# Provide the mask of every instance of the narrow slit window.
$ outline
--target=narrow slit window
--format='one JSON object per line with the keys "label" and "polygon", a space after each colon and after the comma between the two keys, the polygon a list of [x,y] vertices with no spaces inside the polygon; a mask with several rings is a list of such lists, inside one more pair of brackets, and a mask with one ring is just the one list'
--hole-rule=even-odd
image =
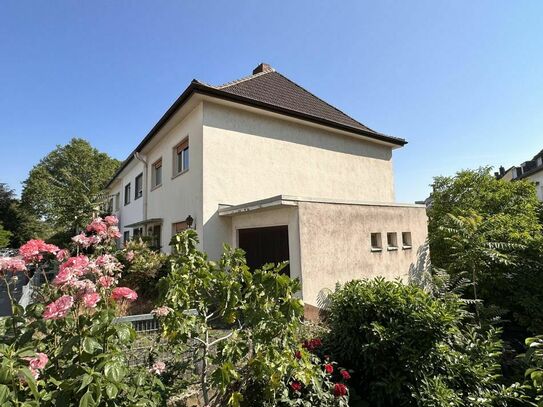
{"label": "narrow slit window", "polygon": [[371,250],[374,251],[381,251],[382,249],[382,244],[381,233],[371,233],[371,238],[370,236],[371,244]]}
{"label": "narrow slit window", "polygon": [[143,174],[139,174],[135,179],[135,199],[142,197],[143,193]]}
{"label": "narrow slit window", "polygon": [[160,186],[162,183],[162,159],[158,159],[153,165],[152,172],[152,187],[154,188]]}
{"label": "narrow slit window", "polygon": [[131,197],[131,185],[130,183],[126,185],[124,191],[124,205],[128,205],[130,203]]}
{"label": "narrow slit window", "polygon": [[174,176],[183,173],[189,169],[189,139],[187,138],[184,140],[174,148],[174,163],[175,161],[174,170]]}
{"label": "narrow slit window", "polygon": [[398,246],[397,237],[397,233],[395,232],[388,232],[387,235],[387,249],[390,250],[397,250]]}
{"label": "narrow slit window", "polygon": [[412,241],[411,232],[402,232],[402,248],[405,249],[411,249],[412,247]]}

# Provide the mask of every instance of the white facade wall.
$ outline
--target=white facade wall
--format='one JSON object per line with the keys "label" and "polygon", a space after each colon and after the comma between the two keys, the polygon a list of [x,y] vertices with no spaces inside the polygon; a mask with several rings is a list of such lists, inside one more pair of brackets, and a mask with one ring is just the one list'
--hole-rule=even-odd
{"label": "white facade wall", "polygon": [[282,119],[205,101],[203,111],[203,198],[204,248],[213,259],[221,253],[223,242],[233,243],[230,236],[232,227],[230,219],[218,218],[218,204],[239,204],[282,194],[346,200],[357,200],[369,202],[394,202],[392,155],[392,147],[375,142],[365,141],[287,119]]}
{"label": "white facade wall", "polygon": [[[146,160],[148,164],[148,174],[149,180],[146,191],[148,198],[147,219],[159,218],[163,219],[161,234],[162,251],[170,252],[169,242],[172,236],[172,224],[184,221],[189,215],[193,217],[195,226],[201,240],[203,235],[202,218],[202,104],[200,103],[178,124],[162,137],[150,151],[146,152]],[[189,138],[189,170],[178,175],[174,175],[175,162],[174,157],[174,148],[187,137]],[[162,158],[162,185],[153,189],[151,180],[153,163]]]}
{"label": "white facade wall", "polygon": [[[120,200],[119,207],[120,209],[118,214],[120,222],[120,231],[123,236],[126,231],[130,231],[130,237],[132,237],[132,229],[124,226],[143,220],[143,206],[144,196],[134,200],[135,192],[135,178],[140,174],[144,172],[144,165],[139,161],[134,159],[123,171],[120,175],[120,182],[116,188],[112,190],[112,194],[120,191]],[[130,203],[126,205],[124,204],[125,200],[125,187],[129,182],[131,186],[130,199]]]}
{"label": "white facade wall", "polygon": [[526,179],[536,183],[536,188],[538,199],[543,202],[543,168],[542,170],[527,177]]}

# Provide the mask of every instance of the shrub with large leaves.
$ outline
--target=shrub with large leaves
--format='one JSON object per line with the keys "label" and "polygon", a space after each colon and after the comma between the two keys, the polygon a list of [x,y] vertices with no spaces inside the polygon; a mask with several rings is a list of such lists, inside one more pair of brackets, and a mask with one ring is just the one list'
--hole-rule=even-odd
{"label": "shrub with large leaves", "polygon": [[396,281],[376,280],[349,282],[332,294],[329,318],[329,331],[325,343],[334,359],[341,365],[353,371],[352,385],[360,406],[471,406],[510,405],[518,395],[515,388],[504,388],[499,385],[499,367],[498,362],[501,351],[499,332],[493,329],[483,332],[477,327],[466,322],[469,318],[460,299],[453,294],[442,299],[432,297],[419,288]]}

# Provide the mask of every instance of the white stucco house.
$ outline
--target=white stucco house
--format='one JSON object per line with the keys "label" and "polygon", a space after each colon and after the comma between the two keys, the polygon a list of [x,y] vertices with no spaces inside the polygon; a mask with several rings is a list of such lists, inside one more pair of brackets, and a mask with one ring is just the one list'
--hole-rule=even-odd
{"label": "white stucco house", "polygon": [[392,158],[393,150],[405,145],[407,141],[376,132],[320,99],[265,64],[260,64],[250,76],[219,86],[213,86],[194,80],[132,152],[107,186],[125,240],[140,234],[154,236],[160,249],[168,253],[171,235],[189,226],[198,232],[202,248],[212,258],[220,257],[223,242],[246,250],[249,265],[255,268],[267,262],[289,261],[289,274],[301,280],[303,300],[310,306],[318,304],[320,295],[340,282],[366,277],[406,278],[417,268],[418,254],[427,237],[425,206],[395,203]]}
{"label": "white stucco house", "polygon": [[513,166],[506,170],[502,167],[500,167],[499,172],[495,173],[496,178],[510,181],[521,180],[521,179],[530,181],[534,183],[536,188],[536,192],[539,200],[543,202],[543,149],[532,158],[533,159],[524,162],[518,166]]}

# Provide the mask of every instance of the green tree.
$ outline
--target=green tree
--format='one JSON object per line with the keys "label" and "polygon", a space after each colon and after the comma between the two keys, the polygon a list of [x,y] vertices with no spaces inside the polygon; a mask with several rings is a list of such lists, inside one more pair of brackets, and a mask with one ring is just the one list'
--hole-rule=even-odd
{"label": "green tree", "polygon": [[32,238],[41,237],[45,234],[45,229],[43,223],[35,216],[21,206],[20,202],[16,197],[14,191],[8,187],[6,183],[0,183],[0,224],[2,224],[5,230],[10,232],[9,241],[6,246],[17,247]]}
{"label": "green tree", "polygon": [[9,231],[4,229],[3,225],[0,222],[0,248],[4,248],[8,246],[10,242],[10,237],[11,239],[12,233]]}
{"label": "green tree", "polygon": [[22,204],[58,230],[74,229],[83,226],[90,219],[100,202],[100,194],[107,182],[119,166],[120,162],[95,149],[85,140],[74,138],[66,146],[59,146],[47,155],[33,168],[24,184],[22,195]]}
{"label": "green tree", "polygon": [[428,212],[429,218],[429,238],[431,258],[434,267],[442,268],[454,276],[465,274],[472,279],[473,289],[465,294],[483,300],[487,311],[492,310],[493,315],[500,314],[522,326],[536,332],[543,330],[543,318],[540,311],[543,306],[543,241],[542,228],[539,218],[541,209],[533,183],[526,181],[510,182],[496,179],[490,174],[489,167],[471,171],[462,171],[451,177],[435,177],[432,205]]}

